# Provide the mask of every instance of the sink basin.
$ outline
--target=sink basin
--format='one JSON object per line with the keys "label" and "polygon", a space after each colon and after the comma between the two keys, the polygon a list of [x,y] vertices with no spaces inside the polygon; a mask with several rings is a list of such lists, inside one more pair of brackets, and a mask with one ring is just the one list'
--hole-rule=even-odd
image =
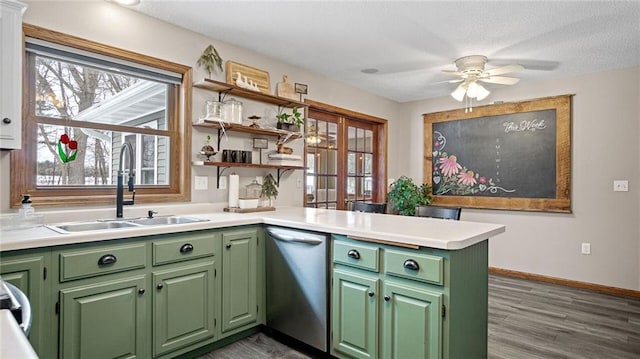
{"label": "sink basin", "polygon": [[167,217],[141,218],[139,219],[131,220],[128,222],[140,225],[160,225],[181,224],[194,223],[198,222],[209,221],[206,219],[202,219],[190,217],[176,216],[169,216]]}
{"label": "sink basin", "polygon": [[133,223],[122,221],[115,221],[101,222],[97,221],[95,222],[73,223],[46,226],[56,231],[64,233],[67,232],[77,232],[112,229],[117,228],[135,227],[140,226]]}
{"label": "sink basin", "polygon": [[190,217],[178,216],[167,216],[165,217],[143,218],[108,220],[99,220],[90,222],[70,223],[51,225],[47,225],[48,228],[60,233],[65,233],[91,231],[136,227],[154,225],[165,225],[184,224],[208,221],[208,219],[202,219]]}

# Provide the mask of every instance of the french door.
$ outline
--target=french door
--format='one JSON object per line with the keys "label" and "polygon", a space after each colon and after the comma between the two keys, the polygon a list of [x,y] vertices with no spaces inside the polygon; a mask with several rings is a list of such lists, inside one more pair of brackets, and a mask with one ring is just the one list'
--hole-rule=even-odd
{"label": "french door", "polygon": [[309,207],[339,209],[348,209],[348,202],[384,202],[386,193],[386,120],[360,114],[307,100],[310,104],[306,122],[306,133],[305,206]]}

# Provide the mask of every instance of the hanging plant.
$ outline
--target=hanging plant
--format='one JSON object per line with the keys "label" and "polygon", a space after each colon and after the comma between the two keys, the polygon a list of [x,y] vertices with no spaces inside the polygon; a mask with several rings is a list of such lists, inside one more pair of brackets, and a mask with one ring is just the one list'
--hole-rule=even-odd
{"label": "hanging plant", "polygon": [[63,163],[67,163],[72,161],[76,159],[78,143],[74,140],[70,140],[69,136],[66,134],[62,134],[60,138],[57,143],[58,155]]}

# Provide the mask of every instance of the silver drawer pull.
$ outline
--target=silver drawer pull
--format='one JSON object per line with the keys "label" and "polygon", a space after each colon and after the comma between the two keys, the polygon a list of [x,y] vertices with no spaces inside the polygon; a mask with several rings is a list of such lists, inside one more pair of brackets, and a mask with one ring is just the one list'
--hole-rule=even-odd
{"label": "silver drawer pull", "polygon": [[407,269],[414,270],[416,271],[419,270],[419,266],[417,262],[415,260],[409,259],[404,262],[403,267]]}
{"label": "silver drawer pull", "polygon": [[360,259],[360,255],[358,251],[354,249],[352,249],[347,252],[348,257],[355,259]]}
{"label": "silver drawer pull", "polygon": [[98,263],[98,265],[102,265],[101,266],[105,265],[109,265],[117,262],[117,259],[115,255],[110,254],[106,254],[99,258]]}

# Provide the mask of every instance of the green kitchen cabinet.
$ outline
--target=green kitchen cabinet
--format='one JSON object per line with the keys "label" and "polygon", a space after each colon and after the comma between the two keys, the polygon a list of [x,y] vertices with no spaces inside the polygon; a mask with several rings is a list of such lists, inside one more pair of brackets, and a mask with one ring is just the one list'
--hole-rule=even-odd
{"label": "green kitchen cabinet", "polygon": [[51,276],[48,272],[50,267],[50,250],[30,250],[10,252],[4,252],[0,254],[0,275],[2,279],[18,288],[28,297],[31,306],[32,322],[29,337],[29,341],[38,355],[43,358],[52,357],[51,353],[55,353],[54,344],[49,338],[49,328],[52,323],[48,319],[51,315],[53,306],[50,294]]}
{"label": "green kitchen cabinet", "polygon": [[332,313],[333,343],[335,349],[354,358],[378,358],[378,305],[379,279],[373,275],[348,270],[334,269],[333,274],[332,297]]}
{"label": "green kitchen cabinet", "polygon": [[416,358],[441,358],[441,303],[442,293],[405,285],[397,284],[390,280],[386,280],[383,285],[382,296],[384,300],[382,311],[382,357],[393,359]]}
{"label": "green kitchen cabinet", "polygon": [[222,290],[222,301],[221,305],[222,315],[222,333],[227,333],[242,328],[253,326],[259,323],[259,302],[258,298],[259,290],[259,274],[257,256],[259,248],[259,237],[258,228],[251,228],[226,231],[222,232]]}
{"label": "green kitchen cabinet", "polygon": [[60,340],[59,357],[67,359],[80,358],[146,358],[150,356],[147,349],[148,321],[146,317],[146,309],[148,294],[146,290],[146,280],[144,275],[137,275],[119,279],[98,281],[93,284],[88,284],[61,289],[60,294]]}
{"label": "green kitchen cabinet", "polygon": [[153,272],[153,353],[154,357],[215,337],[214,322],[215,289],[214,274],[215,262],[211,260],[197,264]]}
{"label": "green kitchen cabinet", "polygon": [[[488,255],[488,244],[486,240],[460,250],[446,250],[430,248],[418,248],[412,249],[352,239],[339,235],[333,235],[332,334],[332,354],[337,357],[374,358],[396,359],[407,358],[451,359],[456,358],[487,358]],[[376,316],[363,315],[364,309],[375,306]]]}

